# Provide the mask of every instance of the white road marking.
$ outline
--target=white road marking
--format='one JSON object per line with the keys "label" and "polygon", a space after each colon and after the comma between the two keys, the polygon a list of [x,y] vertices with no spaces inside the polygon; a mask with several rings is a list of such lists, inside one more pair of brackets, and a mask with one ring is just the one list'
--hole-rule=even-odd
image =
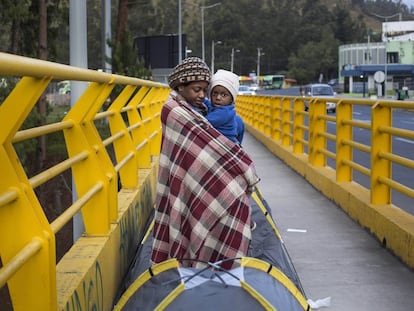
{"label": "white road marking", "polygon": [[301,233],[305,233],[308,231],[305,229],[297,229],[289,228],[288,227],[287,232],[296,232]]}
{"label": "white road marking", "polygon": [[407,143],[412,144],[414,144],[414,141],[412,140],[405,139],[403,138],[397,138],[399,137],[395,138],[395,140],[396,140]]}

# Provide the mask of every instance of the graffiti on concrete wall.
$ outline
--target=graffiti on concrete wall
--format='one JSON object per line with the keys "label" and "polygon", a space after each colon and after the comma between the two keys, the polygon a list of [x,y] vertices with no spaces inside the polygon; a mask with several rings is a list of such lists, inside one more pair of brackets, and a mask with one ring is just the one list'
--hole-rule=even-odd
{"label": "graffiti on concrete wall", "polygon": [[95,273],[90,275],[92,277],[87,277],[83,280],[81,290],[76,290],[69,300],[66,305],[61,311],[94,311],[103,310],[103,283],[101,267],[100,268],[99,262],[96,262],[95,267]]}

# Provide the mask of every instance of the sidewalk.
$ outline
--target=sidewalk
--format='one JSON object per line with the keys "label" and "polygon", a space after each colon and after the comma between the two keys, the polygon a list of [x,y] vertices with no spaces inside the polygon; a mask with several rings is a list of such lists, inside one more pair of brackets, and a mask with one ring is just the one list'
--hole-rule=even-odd
{"label": "sidewalk", "polygon": [[331,297],[331,306],[320,310],[345,311],[353,310],[358,311],[412,311],[414,304],[414,272],[408,268],[387,250],[368,232],[350,219],[343,211],[277,158],[247,132],[244,138],[243,145],[254,161],[261,180],[259,187],[272,209],[272,213],[300,279],[308,299],[316,300]]}

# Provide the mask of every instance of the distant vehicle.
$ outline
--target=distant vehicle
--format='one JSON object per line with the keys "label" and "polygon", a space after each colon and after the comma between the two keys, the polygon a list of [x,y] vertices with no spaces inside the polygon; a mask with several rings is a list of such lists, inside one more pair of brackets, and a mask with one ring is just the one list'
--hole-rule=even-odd
{"label": "distant vehicle", "polygon": [[285,76],[280,74],[275,74],[277,75],[264,75],[263,78],[263,89],[280,89],[284,86],[285,80]]}
{"label": "distant vehicle", "polygon": [[66,80],[65,80],[57,83],[58,89],[58,93],[61,94],[70,94],[71,92],[71,86],[70,81]]}
{"label": "distant vehicle", "polygon": [[238,92],[238,95],[254,95],[256,94],[254,90],[252,90],[249,86],[245,85],[240,85]]}
{"label": "distant vehicle", "polygon": [[255,92],[258,90],[258,85],[255,83],[249,85],[249,89]]}
{"label": "distant vehicle", "polygon": [[[337,95],[336,94],[333,89],[329,84],[310,84],[303,87],[303,96],[306,97],[332,98],[333,98]],[[327,112],[335,112],[336,110],[336,103],[327,101],[326,104],[326,108]],[[309,101],[305,101],[305,110],[308,111],[309,107]]]}

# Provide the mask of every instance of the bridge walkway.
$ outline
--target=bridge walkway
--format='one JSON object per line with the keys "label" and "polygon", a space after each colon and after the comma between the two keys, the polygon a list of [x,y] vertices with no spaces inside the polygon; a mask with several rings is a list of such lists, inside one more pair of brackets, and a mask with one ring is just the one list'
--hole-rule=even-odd
{"label": "bridge walkway", "polygon": [[275,156],[263,145],[251,135],[247,133],[242,144],[254,161],[261,180],[259,187],[272,209],[272,213],[300,279],[308,299],[316,300],[330,297],[330,307],[321,309],[336,311],[355,310],[364,311],[383,310],[406,311],[411,310],[414,303],[414,273],[388,250],[382,247],[381,243],[366,230],[356,223],[339,207],[323,195],[302,177]]}

